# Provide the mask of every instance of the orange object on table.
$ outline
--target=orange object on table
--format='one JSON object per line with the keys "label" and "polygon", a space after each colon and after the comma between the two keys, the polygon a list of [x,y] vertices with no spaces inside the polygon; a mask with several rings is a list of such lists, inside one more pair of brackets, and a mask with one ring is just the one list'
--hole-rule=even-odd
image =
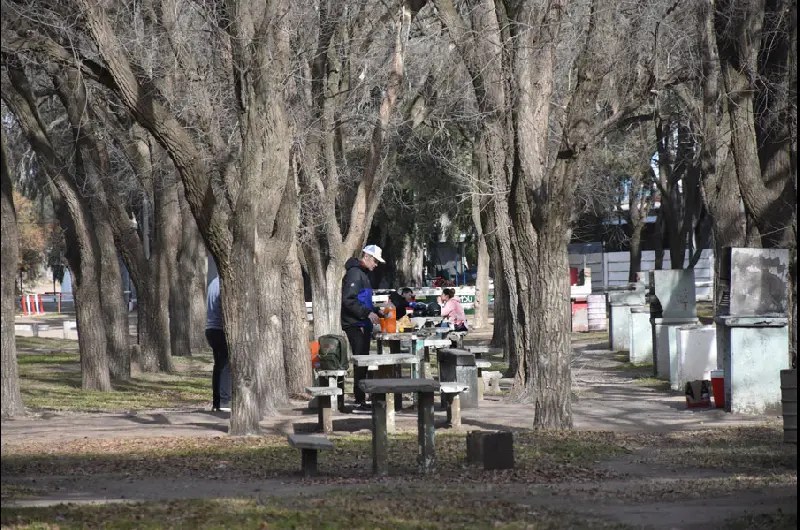
{"label": "orange object on table", "polygon": [[312,341],[310,345],[312,364],[313,369],[319,368],[320,363],[319,358],[319,347],[320,349],[319,341]]}
{"label": "orange object on table", "polygon": [[384,317],[381,321],[381,329],[386,333],[396,333],[396,308],[392,307],[383,308]]}

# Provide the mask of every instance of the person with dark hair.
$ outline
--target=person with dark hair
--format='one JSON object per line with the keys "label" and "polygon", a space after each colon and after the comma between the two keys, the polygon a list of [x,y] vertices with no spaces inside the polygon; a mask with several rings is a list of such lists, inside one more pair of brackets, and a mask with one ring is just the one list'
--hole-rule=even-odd
{"label": "person with dark hair", "polygon": [[448,322],[452,323],[455,331],[468,331],[464,308],[455,296],[455,291],[451,288],[445,288],[441,297],[442,303],[441,316]]}
{"label": "person with dark hair", "polygon": [[399,292],[395,291],[389,294],[389,300],[396,309],[396,317],[398,320],[410,312],[409,309],[413,309],[415,306],[413,290],[408,287],[403,287]]}
{"label": "person with dark hair", "polygon": [[[345,267],[346,271],[342,283],[341,325],[348,339],[353,355],[368,355],[373,327],[380,324],[381,313],[373,306],[372,297],[372,288],[368,273],[376,268],[379,263],[384,263],[381,248],[375,245],[368,245],[362,251],[361,259],[353,257],[347,260]],[[356,408],[362,410],[367,410],[371,408],[366,402],[366,395],[359,385],[360,381],[367,376],[367,367],[354,367],[354,389]]]}

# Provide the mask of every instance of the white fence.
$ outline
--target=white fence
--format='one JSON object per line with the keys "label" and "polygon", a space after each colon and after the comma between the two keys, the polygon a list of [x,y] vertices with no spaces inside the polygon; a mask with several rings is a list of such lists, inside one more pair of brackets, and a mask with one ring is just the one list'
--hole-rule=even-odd
{"label": "white fence", "polygon": [[[571,267],[583,268],[585,259],[585,266],[590,268],[592,272],[592,292],[601,292],[610,287],[618,287],[627,285],[630,266],[630,254],[626,252],[612,252],[610,253],[569,254],[569,262]],[[694,268],[696,286],[696,295],[698,300],[711,300],[713,291],[712,287],[714,262],[713,249],[702,250],[700,259]],[[647,271],[655,269],[655,251],[642,251],[641,271]],[[669,250],[664,250],[664,266],[669,267]],[[688,265],[691,256],[687,250],[684,266]]]}

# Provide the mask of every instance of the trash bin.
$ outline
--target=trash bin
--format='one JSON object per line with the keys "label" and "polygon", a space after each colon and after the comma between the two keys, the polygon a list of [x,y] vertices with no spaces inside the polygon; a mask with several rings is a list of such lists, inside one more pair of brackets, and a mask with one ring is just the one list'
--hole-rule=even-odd
{"label": "trash bin", "polygon": [[439,377],[440,382],[457,382],[468,386],[468,389],[460,395],[461,408],[474,408],[478,406],[478,376],[474,353],[465,350],[451,348],[439,350],[438,354],[439,370],[440,368]]}

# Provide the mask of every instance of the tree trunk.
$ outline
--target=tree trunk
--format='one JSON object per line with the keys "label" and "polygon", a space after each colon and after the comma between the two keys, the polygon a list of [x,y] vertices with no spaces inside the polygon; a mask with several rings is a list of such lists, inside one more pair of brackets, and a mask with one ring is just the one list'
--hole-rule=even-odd
{"label": "tree trunk", "polygon": [[314,338],[327,334],[342,334],[340,318],[341,310],[341,283],[345,272],[343,260],[330,260],[324,270],[320,270],[317,265],[307,268],[310,278],[312,297],[313,328]]}
{"label": "tree trunk", "polygon": [[0,366],[2,382],[2,390],[1,399],[2,411],[1,415],[3,419],[15,417],[24,414],[25,410],[20,391],[15,339],[15,283],[19,251],[15,211],[13,201],[13,192],[6,154],[5,134],[0,140],[0,154],[3,158],[0,162],[0,187],[2,191],[0,217],[0,268],[2,292],[0,313],[2,320],[0,324],[0,347],[2,352]]}
{"label": "tree trunk", "polygon": [[[488,327],[489,301],[489,252],[484,231],[483,231],[481,215],[482,210],[488,206],[483,199],[484,195],[480,186],[476,184],[472,191],[472,203],[471,207],[472,219],[477,235],[477,270],[474,320],[471,326],[477,329]],[[472,165],[473,181],[477,183],[483,182],[485,168],[484,167],[481,152],[473,147],[473,160]]]}
{"label": "tree trunk", "polygon": [[131,373],[131,362],[129,342],[129,332],[128,311],[125,303],[118,256],[111,227],[106,223],[96,223],[95,228],[100,254],[100,284],[102,311],[105,324],[106,344],[110,376],[113,381],[126,381],[130,379]]}
{"label": "tree trunk", "polygon": [[178,279],[180,287],[186,294],[189,332],[189,347],[191,352],[199,352],[207,347],[205,335],[208,262],[207,252],[195,220],[188,205],[182,183],[178,180],[177,189],[182,227],[180,249],[178,255]]}
{"label": "tree trunk", "polygon": [[309,324],[307,320],[305,304],[303,296],[303,283],[302,272],[295,243],[291,247],[283,267],[282,274],[283,278],[281,288],[281,317],[283,328],[283,352],[286,377],[287,390],[290,395],[305,392],[305,388],[312,384],[311,363],[309,344]]}
{"label": "tree trunk", "polygon": [[629,253],[630,259],[629,275],[628,282],[634,284],[637,280],[638,273],[641,272],[642,250],[641,240],[644,227],[644,224],[638,224],[633,227],[631,236]]}
{"label": "tree trunk", "polygon": [[169,286],[168,294],[169,298],[168,304],[170,349],[172,356],[191,356],[191,327],[189,298],[191,291],[187,287],[191,280],[191,276],[186,280],[184,276],[188,272],[181,262],[189,261],[182,254],[184,250],[183,224],[174,172],[165,167],[163,176],[157,186],[156,208],[161,208],[161,213],[157,215],[157,235],[159,242],[159,252],[164,254],[163,258],[167,271]]}
{"label": "tree trunk", "polygon": [[403,246],[403,250],[400,258],[397,263],[398,281],[399,285],[411,287],[420,287],[423,283],[423,272],[424,250],[423,245],[416,241],[409,235],[404,237]]}
{"label": "tree trunk", "polygon": [[104,326],[102,318],[99,279],[100,260],[97,241],[91,228],[94,223],[90,210],[72,179],[67,173],[69,165],[58,156],[45,130],[41,128],[42,121],[39,116],[33,91],[21,67],[10,60],[7,69],[10,84],[3,84],[2,97],[14,114],[21,128],[49,175],[48,181],[54,206],[68,242],[67,258],[72,272],[81,357],[82,389],[87,390],[111,391]]}
{"label": "tree trunk", "polygon": [[525,357],[532,364],[527,368],[528,384],[526,389],[534,400],[534,428],[572,428],[571,393],[571,362],[570,321],[571,317],[569,277],[566,273],[569,267],[568,248],[564,236],[570,232],[566,220],[552,215],[549,222],[538,230],[536,269],[531,283],[532,297],[537,308],[531,311],[531,354]]}
{"label": "tree trunk", "polygon": [[[165,264],[152,261],[155,270],[151,281],[147,283],[142,282],[136,286],[137,290],[137,308],[139,331],[139,368],[144,372],[164,371],[169,373],[175,370],[170,352],[169,323],[169,282]],[[157,260],[159,255],[155,253],[151,255],[151,260]]]}

